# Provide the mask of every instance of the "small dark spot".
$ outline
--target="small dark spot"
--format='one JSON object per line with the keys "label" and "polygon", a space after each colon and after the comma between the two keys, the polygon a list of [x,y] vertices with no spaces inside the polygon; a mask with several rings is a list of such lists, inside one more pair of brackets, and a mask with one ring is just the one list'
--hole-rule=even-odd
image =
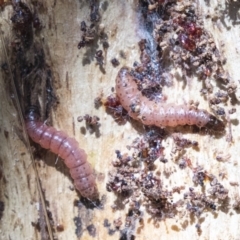
{"label": "small dark spot", "polygon": [[216,111],[216,114],[220,116],[224,116],[225,114],[225,110],[223,108],[219,107]]}
{"label": "small dark spot", "polygon": [[165,164],[166,163],[169,161],[165,158],[161,158],[160,161]]}
{"label": "small dark spot", "polygon": [[87,28],[87,26],[85,22],[86,21],[82,21],[80,25],[80,30],[84,32],[86,32]]}
{"label": "small dark spot", "polygon": [[76,237],[80,237],[82,233],[82,222],[80,217],[74,217],[73,221],[74,220],[75,227],[76,225],[75,234],[78,236]]}
{"label": "small dark spot", "polygon": [[95,57],[98,65],[102,66],[104,64],[104,60],[103,51],[102,50],[99,50],[95,53]]}
{"label": "small dark spot", "polygon": [[81,203],[79,200],[75,199],[73,203],[73,204],[75,207],[79,207],[79,203],[80,205]]}
{"label": "small dark spot", "polygon": [[112,60],[111,58],[111,62],[114,68],[115,67],[116,67],[120,64],[117,58],[113,58]]}
{"label": "small dark spot", "polygon": [[109,229],[108,232],[108,233],[110,236],[115,235],[113,234],[117,231],[113,229]]}
{"label": "small dark spot", "polygon": [[37,223],[33,222],[31,222],[31,224],[36,230],[40,232],[41,229],[39,221]]}
{"label": "small dark spot", "polygon": [[102,44],[104,49],[110,48],[109,47],[109,43],[107,41],[103,41],[103,43]]}
{"label": "small dark spot", "polygon": [[86,133],[86,128],[85,127],[81,127],[80,130],[81,134],[85,135]]}
{"label": "small dark spot", "polygon": [[180,228],[176,225],[172,225],[171,228],[173,231],[179,232],[180,230]]}
{"label": "small dark spot", "polygon": [[135,240],[135,236],[131,234],[130,234],[125,230],[124,232],[123,230],[119,240]]}
{"label": "small dark spot", "polygon": [[94,100],[94,105],[96,109],[97,107],[97,109],[101,106],[102,106],[103,103],[101,97],[96,97]]}
{"label": "small dark spot", "polygon": [[105,11],[106,11],[109,5],[108,1],[104,1],[101,6],[102,10]]}
{"label": "small dark spot", "polygon": [[78,122],[82,122],[83,121],[83,117],[82,116],[78,116],[77,119]]}
{"label": "small dark spot", "polygon": [[96,237],[96,227],[92,224],[88,226],[87,225],[87,230],[90,236],[95,237]]}
{"label": "small dark spot", "polygon": [[103,226],[106,227],[110,227],[112,225],[110,224],[108,219],[104,219],[104,221]]}
{"label": "small dark spot", "polygon": [[4,134],[6,139],[8,139],[9,135],[9,132],[5,130],[4,129]]}
{"label": "small dark spot", "polygon": [[0,201],[0,220],[2,218],[5,206],[4,208],[4,202],[2,201]]}
{"label": "small dark spot", "polygon": [[64,226],[62,224],[58,224],[56,228],[58,232],[63,232],[64,230]]}
{"label": "small dark spot", "polygon": [[120,57],[124,59],[126,59],[126,55],[124,51],[123,50],[119,50],[121,51],[118,53],[120,53]]}
{"label": "small dark spot", "polygon": [[1,66],[1,69],[6,73],[8,73],[8,67],[7,63],[3,63]]}

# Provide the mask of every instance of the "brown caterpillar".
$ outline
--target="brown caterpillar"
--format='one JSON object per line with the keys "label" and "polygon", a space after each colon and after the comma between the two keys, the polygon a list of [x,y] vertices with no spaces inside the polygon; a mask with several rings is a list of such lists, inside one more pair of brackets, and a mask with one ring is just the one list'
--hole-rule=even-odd
{"label": "brown caterpillar", "polygon": [[223,122],[219,120],[214,116],[210,114],[206,111],[201,109],[198,109],[184,105],[180,105],[168,104],[164,103],[158,104],[142,95],[141,91],[138,90],[137,84],[134,80],[134,78],[127,67],[122,67],[119,72],[116,79],[116,92],[120,102],[124,109],[128,111],[129,116],[136,120],[140,121],[145,125],[154,125],[158,127],[164,127],[168,126],[173,127],[180,125],[195,125],[200,128],[205,127],[212,130],[217,131],[223,131],[225,127]]}
{"label": "brown caterpillar", "polygon": [[97,200],[98,196],[98,192],[96,186],[95,179],[91,165],[87,161],[87,156],[84,150],[80,148],[78,143],[75,139],[70,137],[65,133],[61,131],[57,131],[55,128],[45,125],[40,119],[40,115],[36,107],[30,107],[27,112],[26,117],[26,129],[29,136],[33,141],[41,145],[42,148],[48,149],[62,158],[66,165],[70,170],[71,177],[73,178],[76,189],[80,192],[82,196],[91,200]]}

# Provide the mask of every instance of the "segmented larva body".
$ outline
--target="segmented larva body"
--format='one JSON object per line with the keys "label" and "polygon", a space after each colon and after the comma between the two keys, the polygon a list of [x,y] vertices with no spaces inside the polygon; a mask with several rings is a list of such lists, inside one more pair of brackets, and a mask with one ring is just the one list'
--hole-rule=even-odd
{"label": "segmented larva body", "polygon": [[223,122],[219,120],[214,116],[210,114],[206,111],[185,105],[178,105],[163,103],[156,103],[153,101],[151,101],[146,97],[142,95],[141,91],[138,90],[137,84],[134,80],[134,78],[127,67],[123,67],[119,72],[116,79],[116,92],[120,102],[124,109],[128,111],[129,116],[136,120],[140,121],[145,125],[154,125],[160,127],[164,127],[168,126],[173,127],[180,125],[195,125],[199,127],[205,127],[210,128],[216,131],[223,131],[225,126],[224,126]]}
{"label": "segmented larva body", "polygon": [[94,200],[98,198],[98,194],[96,186],[95,179],[91,165],[87,161],[87,155],[84,150],[80,148],[78,143],[75,139],[70,137],[65,133],[61,131],[57,131],[55,128],[47,126],[39,120],[39,115],[34,107],[30,108],[26,116],[26,129],[29,136],[33,141],[41,145],[42,148],[48,149],[61,157],[66,165],[70,170],[71,177],[73,178],[75,187],[79,191],[82,196],[91,200]]}

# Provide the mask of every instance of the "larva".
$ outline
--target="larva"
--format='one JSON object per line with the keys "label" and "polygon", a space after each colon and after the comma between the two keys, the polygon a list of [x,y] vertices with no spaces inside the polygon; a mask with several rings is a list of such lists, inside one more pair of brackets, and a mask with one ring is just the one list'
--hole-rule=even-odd
{"label": "larva", "polygon": [[167,127],[165,126],[174,127],[180,125],[195,125],[200,128],[205,127],[212,130],[217,131],[223,131],[225,127],[222,121],[219,120],[214,116],[210,114],[206,111],[201,109],[198,109],[184,105],[178,105],[162,103],[160,104],[150,100],[144,96],[142,94],[139,90],[133,76],[131,75],[129,69],[126,67],[122,67],[119,72],[116,79],[116,93],[123,108],[127,110],[130,117],[137,120],[142,122],[145,125],[154,125],[158,127]]}
{"label": "larva", "polygon": [[48,149],[61,157],[66,165],[70,170],[71,177],[73,178],[75,187],[79,191],[82,196],[91,200],[96,200],[98,197],[98,192],[96,186],[95,179],[92,168],[87,160],[87,156],[84,150],[80,148],[78,143],[75,139],[70,137],[65,133],[61,131],[57,131],[55,128],[45,125],[40,119],[38,111],[36,107],[30,107],[27,112],[25,117],[26,121],[26,129],[29,136],[33,141],[41,145],[42,148]]}

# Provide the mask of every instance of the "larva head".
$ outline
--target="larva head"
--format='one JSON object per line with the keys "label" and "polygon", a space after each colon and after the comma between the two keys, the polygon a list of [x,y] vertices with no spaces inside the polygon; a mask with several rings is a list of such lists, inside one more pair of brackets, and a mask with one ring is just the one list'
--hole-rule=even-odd
{"label": "larva head", "polygon": [[89,200],[93,201],[97,201],[99,198],[99,193],[96,187],[97,186],[92,186],[94,187],[89,187],[89,188],[82,191],[81,190],[81,195]]}
{"label": "larva head", "polygon": [[209,116],[209,120],[208,122],[205,126],[206,128],[214,131],[223,132],[225,128],[225,124],[214,116],[212,115]]}
{"label": "larva head", "polygon": [[25,113],[25,119],[28,121],[36,121],[40,119],[40,115],[39,108],[36,106],[32,106],[28,107]]}

